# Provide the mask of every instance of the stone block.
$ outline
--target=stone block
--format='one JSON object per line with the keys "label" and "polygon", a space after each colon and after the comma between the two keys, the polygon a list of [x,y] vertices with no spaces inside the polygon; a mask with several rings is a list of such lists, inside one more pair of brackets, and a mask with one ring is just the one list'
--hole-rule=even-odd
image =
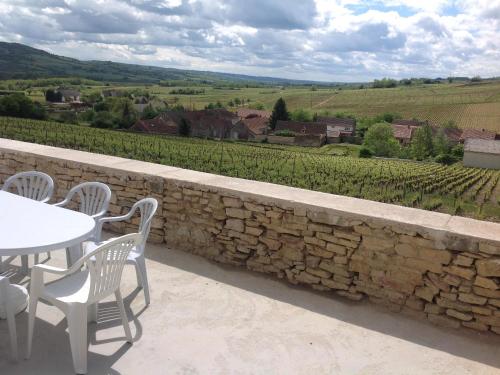
{"label": "stone block", "polygon": [[476,294],[466,293],[460,293],[458,297],[458,300],[463,302],[472,304],[477,305],[483,305],[487,302],[487,298],[475,295]]}
{"label": "stone block", "polygon": [[485,277],[500,277],[500,258],[492,258],[488,259],[478,260],[476,262],[476,267],[478,275]]}
{"label": "stone block", "polygon": [[444,271],[449,274],[461,277],[468,280],[472,280],[476,274],[475,270],[474,269],[457,266],[453,265],[448,267],[444,267],[443,270]]}
{"label": "stone block", "polygon": [[476,276],[476,277],[474,281],[474,285],[478,286],[482,288],[495,290],[499,289],[499,284],[493,279],[480,276]]}
{"label": "stone block", "polygon": [[250,211],[238,208],[231,208],[231,207],[225,209],[226,215],[229,217],[241,219],[246,219],[250,218],[252,214],[251,213]]}

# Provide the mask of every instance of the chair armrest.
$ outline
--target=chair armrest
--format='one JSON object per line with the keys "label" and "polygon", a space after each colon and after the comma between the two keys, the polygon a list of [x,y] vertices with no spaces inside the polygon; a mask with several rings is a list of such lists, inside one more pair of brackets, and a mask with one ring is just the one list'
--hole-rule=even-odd
{"label": "chair armrest", "polygon": [[69,274],[71,269],[66,269],[55,267],[49,265],[43,264],[37,264],[32,267],[32,273],[35,272],[49,273],[59,275],[65,275]]}
{"label": "chair armrest", "polygon": [[123,221],[127,220],[133,216],[134,212],[135,211],[131,210],[127,214],[119,216],[113,217],[105,217],[97,218],[95,233],[95,238],[96,242],[101,242],[102,228],[102,227],[104,223],[115,222]]}
{"label": "chair armrest", "polygon": [[59,207],[63,207],[67,205],[69,201],[68,199],[64,199],[63,201],[56,203],[52,204],[55,206]]}

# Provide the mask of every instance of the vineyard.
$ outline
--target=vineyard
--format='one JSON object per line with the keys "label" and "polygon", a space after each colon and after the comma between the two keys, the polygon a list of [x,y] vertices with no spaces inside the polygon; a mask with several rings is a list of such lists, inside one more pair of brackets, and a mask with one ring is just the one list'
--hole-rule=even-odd
{"label": "vineyard", "polygon": [[465,168],[459,165],[447,166],[431,163],[391,160],[360,159],[346,156],[328,155],[294,149],[274,148],[259,144],[224,142],[187,138],[151,136],[41,121],[0,117],[0,137],[36,143],[117,156],[229,176],[293,186],[312,190],[449,213],[496,221],[500,221],[500,171],[470,168]]}

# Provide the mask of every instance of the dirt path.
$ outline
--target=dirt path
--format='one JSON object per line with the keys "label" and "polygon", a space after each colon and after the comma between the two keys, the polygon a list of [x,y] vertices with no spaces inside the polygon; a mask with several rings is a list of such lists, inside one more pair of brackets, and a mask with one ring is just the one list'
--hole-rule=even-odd
{"label": "dirt path", "polygon": [[316,108],[323,105],[327,103],[334,98],[335,95],[337,95],[337,94],[333,94],[332,96],[323,101],[312,106],[312,108]]}

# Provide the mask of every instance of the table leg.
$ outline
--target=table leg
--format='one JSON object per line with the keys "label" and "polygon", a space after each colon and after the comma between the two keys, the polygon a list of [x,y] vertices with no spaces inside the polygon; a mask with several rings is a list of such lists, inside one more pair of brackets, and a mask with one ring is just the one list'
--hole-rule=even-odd
{"label": "table leg", "polygon": [[67,267],[69,268],[79,259],[83,256],[83,252],[81,244],[77,244],[67,248],[66,249]]}
{"label": "table leg", "polygon": [[29,276],[29,272],[28,257],[27,255],[22,255],[21,258],[21,270],[20,270],[22,275]]}

